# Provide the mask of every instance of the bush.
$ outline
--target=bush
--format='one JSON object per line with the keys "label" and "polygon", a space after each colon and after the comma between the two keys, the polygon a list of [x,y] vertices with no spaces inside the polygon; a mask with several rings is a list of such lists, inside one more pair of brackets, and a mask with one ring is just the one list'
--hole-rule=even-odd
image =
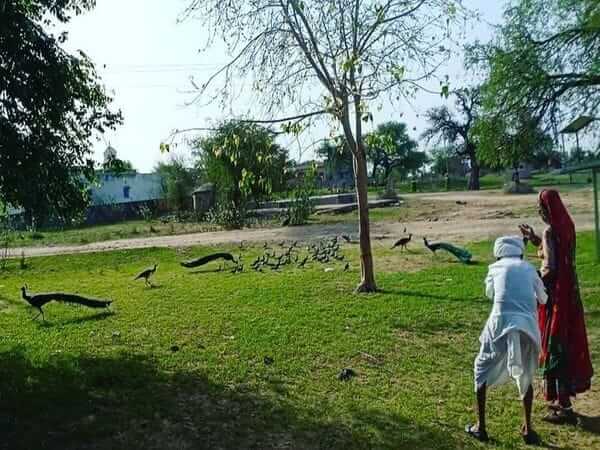
{"label": "bush", "polygon": [[310,197],[310,192],[303,189],[300,189],[294,192],[292,200],[285,214],[283,219],[287,221],[289,225],[296,226],[305,224],[308,220],[310,216],[314,211],[314,204]]}
{"label": "bush", "polygon": [[284,216],[284,220],[290,225],[296,226],[305,224],[308,220],[310,216],[314,211],[314,205],[311,198],[314,192],[316,181],[316,168],[314,165],[310,168],[306,172],[302,183],[294,190],[291,202]]}
{"label": "bush", "polygon": [[206,217],[208,222],[214,225],[218,225],[228,229],[242,229],[247,222],[247,214],[244,208],[236,208],[235,204],[232,202],[230,203],[220,203],[218,204],[208,212]]}

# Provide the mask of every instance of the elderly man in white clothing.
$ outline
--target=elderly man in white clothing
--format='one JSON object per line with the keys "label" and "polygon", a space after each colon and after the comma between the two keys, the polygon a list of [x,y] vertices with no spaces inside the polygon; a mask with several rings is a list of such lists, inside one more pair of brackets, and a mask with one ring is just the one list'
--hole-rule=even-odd
{"label": "elderly man in white clothing", "polygon": [[490,266],[485,282],[486,286],[486,295],[493,300],[492,310],[480,337],[481,347],[474,364],[475,384],[477,398],[478,424],[468,425],[465,430],[468,434],[481,441],[488,441],[485,416],[486,389],[489,387],[507,382],[512,379],[516,382],[523,404],[525,421],[521,431],[525,444],[539,444],[539,438],[533,429],[531,423],[531,414],[533,398],[532,380],[538,367],[538,359],[541,346],[540,332],[537,321],[537,303],[546,304],[547,296],[542,280],[534,267],[523,259],[524,244],[522,238],[509,236],[497,239],[494,248],[494,255],[498,260]]}

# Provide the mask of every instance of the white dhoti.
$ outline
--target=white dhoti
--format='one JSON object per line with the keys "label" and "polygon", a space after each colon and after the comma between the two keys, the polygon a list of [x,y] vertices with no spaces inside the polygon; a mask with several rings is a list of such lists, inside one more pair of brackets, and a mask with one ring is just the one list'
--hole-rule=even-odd
{"label": "white dhoti", "polygon": [[516,382],[521,398],[523,398],[532,384],[538,365],[539,347],[528,334],[518,330],[512,330],[496,340],[487,339],[482,342],[481,347],[474,364],[475,380],[475,390],[479,389],[484,384],[489,387],[503,384],[512,380]]}

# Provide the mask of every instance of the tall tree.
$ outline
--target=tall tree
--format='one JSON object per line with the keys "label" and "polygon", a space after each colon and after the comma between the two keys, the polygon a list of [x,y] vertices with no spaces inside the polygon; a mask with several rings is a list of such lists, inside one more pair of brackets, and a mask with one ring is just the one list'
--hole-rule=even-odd
{"label": "tall tree", "polygon": [[207,180],[215,184],[221,201],[232,202],[238,210],[245,205],[249,200],[260,201],[273,192],[282,190],[286,184],[287,151],[274,142],[274,133],[261,125],[231,121],[218,126],[208,137],[199,139],[197,143],[197,151],[202,169]]}
{"label": "tall tree", "polygon": [[480,164],[478,158],[476,141],[471,134],[479,113],[480,103],[480,97],[479,88],[464,88],[451,93],[456,99],[455,105],[460,118],[445,106],[430,109],[426,114],[430,127],[423,132],[423,137],[429,140],[437,138],[438,142],[444,141],[454,150],[458,156],[468,160],[470,168],[470,174],[468,186],[468,190],[480,190]]}
{"label": "tall tree", "polygon": [[375,180],[379,175],[382,182],[386,182],[393,169],[398,170],[404,174],[420,169],[428,159],[423,152],[417,152],[417,142],[411,139],[407,132],[407,127],[405,123],[392,121],[378,125],[375,131],[366,135],[365,140],[367,156],[372,165],[372,176]]}
{"label": "tall tree", "polygon": [[39,223],[52,214],[67,221],[80,213],[87,205],[86,178],[93,179],[94,165],[91,159],[92,139],[94,135],[114,126],[120,122],[120,114],[107,110],[111,100],[100,83],[93,64],[83,52],[73,55],[66,52],[61,46],[68,36],[64,33],[54,37],[49,31],[53,23],[67,23],[72,15],[81,13],[92,7],[95,2],[90,0],[55,1],[51,0],[0,0],[0,201],[24,208],[28,216],[37,218]]}
{"label": "tall tree", "polygon": [[388,93],[393,98],[411,94],[418,90],[421,81],[431,77],[443,59],[447,58],[448,29],[461,12],[459,0],[387,0],[382,2],[351,0],[233,0],[225,2],[220,0],[192,0],[185,16],[199,18],[211,37],[209,43],[217,37],[225,42],[232,59],[199,87],[199,95],[206,94],[217,80],[223,81],[214,94],[225,101],[235,97],[235,86],[240,78],[249,78],[265,113],[272,117],[279,112],[295,109],[297,114],[282,118],[274,118],[268,121],[284,123],[287,130],[296,131],[300,121],[326,114],[341,128],[352,153],[358,202],[361,269],[361,280],[357,290],[362,293],[376,291],[369,225],[366,152],[363,140],[363,120],[371,120],[369,105]]}
{"label": "tall tree", "polygon": [[522,111],[528,111],[536,122],[544,121],[545,125],[559,125],[565,115],[572,116],[584,114],[597,117],[600,113],[600,15],[600,3],[596,0],[520,0],[506,10],[505,23],[501,28],[496,40],[485,46],[478,45],[471,48],[470,62],[481,63],[489,72],[489,77],[483,88],[483,101],[485,108],[500,118],[517,120]]}
{"label": "tall tree", "polygon": [[474,128],[473,133],[478,138],[478,151],[483,161],[493,168],[513,168],[513,180],[519,184],[519,164],[527,162],[532,162],[535,158],[537,152],[550,153],[553,147],[552,139],[537,123],[534,117],[530,113],[524,112],[518,115],[519,121],[504,121],[495,116],[484,116],[479,120]]}

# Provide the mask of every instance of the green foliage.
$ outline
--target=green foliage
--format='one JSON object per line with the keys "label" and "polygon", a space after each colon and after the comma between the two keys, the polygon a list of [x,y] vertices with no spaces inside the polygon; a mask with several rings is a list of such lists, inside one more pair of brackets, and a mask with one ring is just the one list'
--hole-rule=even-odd
{"label": "green foliage", "polygon": [[317,170],[316,166],[314,163],[304,174],[302,182],[294,191],[291,199],[291,203],[286,212],[286,217],[289,218],[289,225],[297,226],[306,224],[311,214],[314,212],[315,208],[311,198],[314,194],[314,190],[316,186]]}
{"label": "green foliage", "polygon": [[390,121],[379,125],[374,132],[367,134],[364,139],[367,156],[373,167],[372,172],[372,177],[378,179],[381,183],[386,183],[393,169],[398,172],[402,178],[410,173],[414,173],[422,168],[427,162],[427,157],[425,153],[417,151],[417,142],[411,139],[407,131],[406,123]]}
{"label": "green foliage", "polygon": [[211,224],[220,226],[226,229],[241,229],[247,224],[247,213],[243,206],[237,205],[233,202],[220,202],[207,213],[206,220]]}
{"label": "green foliage", "polygon": [[507,121],[495,116],[490,117],[486,116],[481,118],[476,125],[473,131],[478,143],[478,156],[491,167],[497,169],[504,168],[517,168],[520,163],[533,161],[537,152],[547,153],[552,150],[553,144],[551,137],[546,134],[529,114],[523,112],[518,123],[512,125]]}
{"label": "green foliage", "polygon": [[196,146],[196,150],[200,160],[200,166],[205,175],[206,179],[216,186],[219,200],[224,204],[234,203],[236,211],[242,209],[249,200],[260,201],[273,193],[285,189],[287,177],[286,169],[288,164],[287,151],[274,142],[274,135],[269,129],[253,124],[230,121],[222,124],[208,137],[199,139]]}
{"label": "green foliage", "polygon": [[431,157],[431,172],[436,175],[440,176],[444,176],[448,175],[453,176],[463,176],[465,172],[465,165],[462,158],[457,155],[457,151],[452,146],[440,147],[435,147],[430,151]]}
{"label": "green foliage", "polygon": [[110,98],[101,85],[93,64],[83,52],[69,54],[61,46],[66,40],[66,33],[55,36],[50,33],[55,22],[68,22],[72,14],[78,14],[92,7],[95,2],[82,0],[60,1],[2,0],[0,7],[0,201],[25,209],[30,223],[34,217],[39,225],[51,216],[68,224],[85,209],[88,203],[86,190],[87,180],[93,180],[92,142],[95,135],[115,126],[121,119],[120,114],[109,111]]}
{"label": "green foliage", "polygon": [[600,46],[600,3],[596,0],[520,0],[509,6],[505,14],[506,22],[501,28],[496,40],[489,45],[476,45],[471,48],[470,59],[472,63],[481,65],[489,73],[483,92],[485,109],[507,120],[515,119],[524,111],[529,111],[536,122],[543,120],[554,125],[560,125],[562,113],[566,111],[573,117],[583,114],[597,116],[600,110],[597,96],[600,85],[600,54],[597,50]]}
{"label": "green foliage", "polygon": [[102,170],[111,172],[117,175],[129,172],[135,172],[135,169],[130,161],[120,159],[116,157],[103,162],[102,166]]}
{"label": "green foliage", "polygon": [[187,167],[184,159],[173,154],[167,163],[159,163],[155,169],[162,179],[162,185],[164,193],[170,208],[179,215],[190,208],[192,191],[196,186],[198,179],[196,170]]}
{"label": "green foliage", "polygon": [[458,89],[452,93],[455,98],[455,105],[458,115],[452,112],[445,106],[432,108],[425,113],[430,126],[421,134],[428,142],[435,139],[439,145],[444,142],[447,150],[452,150],[455,156],[469,162],[470,170],[469,190],[479,190],[480,186],[479,178],[480,166],[477,150],[477,141],[473,135],[473,129],[481,114],[480,87]]}

